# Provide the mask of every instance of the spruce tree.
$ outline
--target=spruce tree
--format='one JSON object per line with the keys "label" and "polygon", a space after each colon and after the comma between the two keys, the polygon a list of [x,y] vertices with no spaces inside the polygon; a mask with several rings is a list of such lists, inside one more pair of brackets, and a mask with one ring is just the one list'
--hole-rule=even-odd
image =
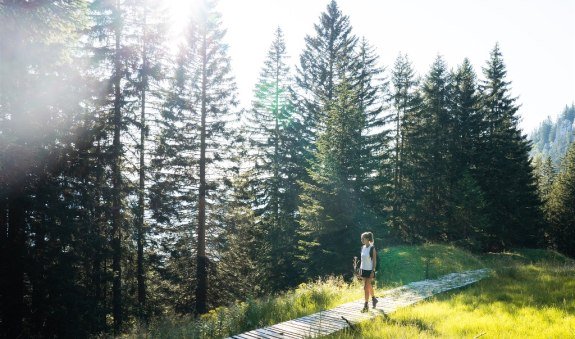
{"label": "spruce tree", "polygon": [[519,128],[517,114],[519,107],[516,103],[517,99],[511,96],[510,83],[506,79],[507,72],[498,43],[491,52],[491,56],[483,70],[485,78],[480,84],[482,114],[485,124],[484,139],[481,143],[481,150],[478,157],[477,180],[485,195],[487,201],[490,220],[489,241],[486,245],[488,250],[500,250],[516,246],[535,246],[541,237],[541,227],[540,202],[538,198],[536,184],[529,158],[530,144]]}
{"label": "spruce tree", "polygon": [[[392,165],[392,178],[391,191],[389,195],[389,201],[391,202],[390,225],[392,229],[399,237],[405,241],[410,238],[412,224],[408,221],[406,212],[411,203],[412,199],[410,194],[414,191],[408,185],[405,179],[405,167],[410,155],[408,154],[409,147],[406,148],[406,135],[413,132],[410,130],[416,126],[417,113],[420,103],[420,97],[418,89],[419,82],[412,67],[411,63],[406,55],[399,54],[396,59],[391,76],[391,83],[392,87],[390,96],[391,108],[394,113],[393,130],[394,135],[393,140],[394,149],[393,156],[390,161]],[[410,149],[415,151],[415,147]]]}
{"label": "spruce tree", "polygon": [[356,188],[361,195],[361,223],[368,226],[378,234],[382,235],[388,231],[384,221],[387,217],[384,212],[388,204],[387,198],[390,184],[390,165],[392,132],[386,127],[391,123],[393,116],[388,112],[389,100],[389,82],[384,74],[385,69],[379,65],[379,57],[366,39],[362,38],[357,49],[357,69],[352,76],[356,78],[353,90],[357,92],[359,110],[364,117],[364,124],[361,128],[361,143]]}
{"label": "spruce tree", "polygon": [[[193,305],[188,299],[188,306],[198,313],[206,313],[208,305],[208,270],[210,250],[207,237],[212,237],[216,230],[208,230],[208,225],[215,226],[217,212],[214,205],[222,191],[217,190],[224,176],[226,169],[222,167],[231,156],[229,142],[231,129],[229,125],[234,117],[233,110],[236,104],[236,87],[231,72],[227,48],[223,41],[225,32],[221,27],[220,15],[215,11],[215,2],[206,0],[199,3],[188,24],[186,39],[179,52],[175,73],[163,113],[162,130],[159,136],[159,145],[154,157],[155,167],[162,169],[157,174],[152,190],[151,202],[155,219],[167,225],[175,221],[193,232],[197,242],[183,241],[186,238],[174,234],[174,241],[182,244],[185,255],[179,256],[179,260],[186,260],[186,255],[195,255],[195,262],[187,262],[187,266],[196,268],[195,280],[189,279],[185,282],[193,287],[195,298]],[[175,205],[169,204],[169,199],[177,203]],[[178,219],[171,218],[178,215]]]}
{"label": "spruce tree", "polygon": [[549,232],[551,237],[552,243],[558,250],[572,257],[575,257],[575,155],[575,142],[570,145],[566,155],[562,161],[561,169],[552,186],[546,206],[546,213],[550,226]]}
{"label": "spruce tree", "polygon": [[[335,88],[344,74],[357,68],[357,62],[348,57],[355,48],[359,39],[352,32],[349,17],[342,14],[335,0],[332,0],[328,5],[325,12],[321,14],[319,23],[314,25],[315,36],[306,35],[305,40],[306,44],[300,58],[299,65],[296,70],[296,78],[298,98],[301,102],[301,110],[310,116],[306,122],[311,132],[311,139],[316,140],[319,131],[325,128],[323,124],[326,118],[328,106],[334,98]],[[340,58],[346,58],[350,61],[345,65],[341,64],[337,66]]]}
{"label": "spruce tree", "polygon": [[484,124],[479,109],[479,99],[476,76],[469,61],[466,57],[463,62],[457,69],[453,75],[453,105],[452,109],[453,129],[450,151],[452,155],[452,163],[450,167],[450,182],[455,185],[454,190],[454,199],[451,203],[450,239],[458,241],[462,241],[462,245],[466,245],[478,250],[482,240],[482,234],[488,226],[485,197],[475,178],[477,171],[479,154]]}
{"label": "spruce tree", "polygon": [[453,123],[451,116],[451,97],[452,93],[451,78],[446,65],[441,57],[437,57],[421,86],[421,95],[422,101],[416,116],[410,116],[405,136],[406,159],[405,166],[405,177],[413,191],[409,194],[414,198],[410,205],[410,222],[414,224],[413,236],[436,241],[445,240],[448,232],[448,208],[453,185],[450,181],[450,168],[453,160],[451,150]]}
{"label": "spruce tree", "polygon": [[[82,219],[85,200],[77,194],[80,190],[74,185],[79,173],[70,169],[75,162],[80,144],[76,134],[82,111],[80,103],[85,96],[77,52],[79,31],[85,28],[85,3],[78,1],[65,2],[46,1],[41,3],[10,2],[0,5],[0,170],[0,228],[3,232],[0,241],[0,337],[42,336],[51,337],[86,336],[87,319],[91,314],[86,304],[90,302],[86,287],[86,281],[81,279],[85,262],[81,256],[88,245],[83,233],[88,229]],[[75,322],[70,326],[65,328],[62,318]]]}
{"label": "spruce tree", "polygon": [[300,191],[298,183],[305,175],[305,163],[300,154],[302,146],[298,144],[301,137],[301,118],[292,103],[292,81],[287,64],[286,48],[282,31],[278,28],[261,72],[254,93],[253,107],[249,116],[246,128],[250,135],[251,153],[254,162],[251,181],[256,194],[254,204],[259,226],[265,234],[261,241],[270,245],[259,253],[261,267],[269,270],[269,283],[275,290],[296,282],[296,273],[293,266],[294,260],[293,245],[295,241],[297,202]]}
{"label": "spruce tree", "polygon": [[357,37],[352,32],[348,17],[339,12],[336,2],[332,1],[320,18],[320,23],[315,25],[316,35],[306,37],[306,46],[300,60],[297,77],[298,107],[306,114],[302,120],[308,126],[311,157],[308,172],[309,180],[302,181],[303,192],[300,196],[298,262],[303,273],[310,277],[331,273],[343,273],[346,269],[339,263],[355,253],[354,246],[361,231],[376,228],[379,221],[375,206],[378,204],[376,190],[382,186],[379,173],[387,141],[387,132],[376,129],[385,124],[382,101],[384,84],[375,54],[365,40],[359,45]]}
{"label": "spruce tree", "polygon": [[311,182],[303,184],[302,203],[300,207],[301,225],[299,232],[301,237],[299,247],[303,270],[308,277],[315,277],[330,273],[341,274],[347,270],[341,264],[347,258],[351,258],[356,251],[357,235],[368,226],[359,224],[361,209],[360,193],[355,185],[360,163],[358,157],[361,153],[361,134],[366,118],[359,109],[357,94],[346,80],[338,84],[334,93],[335,99],[327,112],[326,131],[319,136],[313,162],[310,172]]}

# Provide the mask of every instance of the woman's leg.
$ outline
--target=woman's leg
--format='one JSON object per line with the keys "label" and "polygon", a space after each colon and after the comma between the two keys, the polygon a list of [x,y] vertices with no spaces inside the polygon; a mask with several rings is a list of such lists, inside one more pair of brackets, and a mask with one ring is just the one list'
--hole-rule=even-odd
{"label": "woman's leg", "polygon": [[364,284],[364,288],[365,302],[368,302],[369,300],[370,288],[371,284],[370,280],[372,280],[369,278],[363,278]]}

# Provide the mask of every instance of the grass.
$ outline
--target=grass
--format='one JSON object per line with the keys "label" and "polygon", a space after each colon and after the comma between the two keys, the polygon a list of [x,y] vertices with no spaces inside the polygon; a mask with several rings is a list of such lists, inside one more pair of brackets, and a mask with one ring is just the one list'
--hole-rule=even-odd
{"label": "grass", "polygon": [[299,285],[297,289],[278,296],[261,299],[253,299],[237,303],[229,307],[221,307],[211,311],[197,320],[189,316],[178,316],[172,315],[155,321],[147,330],[137,328],[125,337],[135,338],[220,338],[285,321],[311,314],[327,309],[332,308],[344,303],[361,298],[363,291],[357,281],[349,285],[340,278],[330,277],[329,278],[311,283]]}
{"label": "grass", "polygon": [[358,331],[354,333],[346,331],[329,336],[333,338],[466,338],[575,338],[575,262],[552,251],[532,250],[519,250],[508,253],[484,255],[480,260],[493,270],[492,276],[464,289],[438,295],[424,302],[401,309],[391,314],[388,319],[378,318],[358,325]]}
{"label": "grass", "polygon": [[[488,267],[494,270],[490,277],[466,288],[438,295],[426,301],[395,311],[387,319],[377,318],[359,325],[356,332],[344,331],[333,334],[329,338],[475,338],[508,338],[527,337],[556,338],[575,337],[575,262],[555,252],[542,250],[518,250],[506,253],[477,256],[455,247],[439,245],[401,246],[384,249],[378,253],[380,265],[377,280],[378,290],[390,288],[429,277],[434,278],[448,273]],[[215,338],[224,337],[307,315],[351,301],[362,298],[363,290],[359,282],[347,283],[340,278],[332,278],[301,285],[296,289],[278,296],[261,299],[253,299],[230,306],[216,309],[196,320],[190,317],[172,316],[157,320],[146,330],[136,329],[126,337],[159,338]]]}
{"label": "grass", "polygon": [[432,279],[450,273],[482,268],[486,266],[483,262],[468,252],[452,246],[429,244],[421,246],[397,246],[380,250],[378,257],[379,264],[377,279],[381,287],[393,287],[428,278]]}

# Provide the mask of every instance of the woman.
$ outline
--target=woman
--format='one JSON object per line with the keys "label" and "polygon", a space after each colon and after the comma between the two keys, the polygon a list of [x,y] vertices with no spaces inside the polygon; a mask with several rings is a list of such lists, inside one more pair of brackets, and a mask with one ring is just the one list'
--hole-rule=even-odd
{"label": "woman", "polygon": [[361,249],[361,262],[360,266],[361,272],[361,276],[364,282],[365,303],[362,312],[368,312],[368,305],[369,297],[371,294],[372,300],[372,307],[375,308],[378,301],[375,297],[373,288],[372,281],[375,277],[375,269],[377,261],[377,254],[374,246],[373,245],[373,234],[370,232],[366,232],[361,235],[361,241],[363,245]]}

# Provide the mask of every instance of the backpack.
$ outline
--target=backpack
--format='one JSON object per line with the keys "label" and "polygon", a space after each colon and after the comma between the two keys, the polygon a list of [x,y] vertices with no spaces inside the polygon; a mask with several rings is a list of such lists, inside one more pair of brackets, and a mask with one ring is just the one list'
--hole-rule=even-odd
{"label": "backpack", "polygon": [[[373,256],[375,251],[375,247],[373,244],[370,248],[370,257],[372,261],[373,264]],[[374,271],[377,271],[379,264],[379,260],[376,260],[375,264]]]}

